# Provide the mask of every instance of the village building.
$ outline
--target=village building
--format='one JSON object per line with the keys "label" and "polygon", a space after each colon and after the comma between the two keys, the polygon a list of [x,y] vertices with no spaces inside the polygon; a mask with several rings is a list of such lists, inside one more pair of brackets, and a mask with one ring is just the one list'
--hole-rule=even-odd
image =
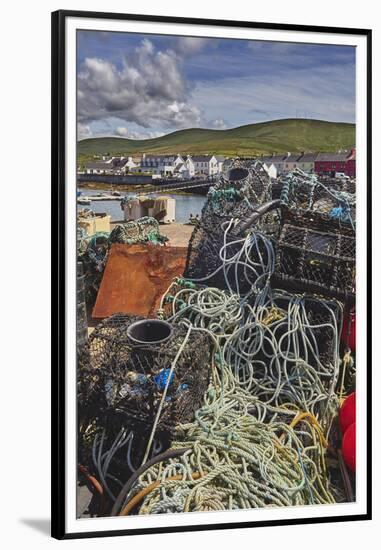
{"label": "village building", "polygon": [[217,160],[216,156],[212,155],[202,155],[198,156],[191,156],[194,166],[195,175],[204,175],[211,176],[215,175],[219,173],[219,167],[222,162]]}
{"label": "village building", "polygon": [[307,173],[312,173],[314,172],[315,164],[316,158],[317,160],[318,153],[308,152],[305,153],[303,152],[299,159],[298,158],[297,167]]}
{"label": "village building", "polygon": [[299,159],[301,158],[301,153],[287,153],[287,155],[285,159],[284,160],[283,169],[283,173],[287,173],[292,171],[296,169],[298,166]]}
{"label": "village building", "polygon": [[225,158],[224,156],[220,155],[215,155],[216,161],[217,159],[218,169],[218,173],[222,173],[224,168]]}
{"label": "village building", "polygon": [[184,159],[179,155],[152,155],[144,153],[142,157],[139,171],[151,173],[155,175],[166,176],[172,176],[176,170],[177,166],[184,163]]}
{"label": "village building", "polygon": [[336,173],[342,173],[347,174],[347,166],[348,160],[352,153],[348,153],[348,151],[343,152],[331,153],[320,153],[318,154],[314,164],[314,170],[317,174],[322,175],[328,175],[332,176]]}
{"label": "village building", "polygon": [[276,175],[270,177],[277,177],[285,172],[285,160],[290,153],[286,154],[278,154],[264,155],[256,158],[269,168],[270,166],[274,166],[271,170],[272,174],[276,173]]}
{"label": "village building", "polygon": [[270,162],[265,162],[267,163],[263,163],[263,168],[268,176],[272,179],[276,179],[277,177],[277,170],[275,166],[275,165]]}
{"label": "village building", "polygon": [[137,165],[134,160],[130,157],[103,157],[103,159],[87,163],[83,172],[87,174],[112,175],[123,175],[136,168]]}

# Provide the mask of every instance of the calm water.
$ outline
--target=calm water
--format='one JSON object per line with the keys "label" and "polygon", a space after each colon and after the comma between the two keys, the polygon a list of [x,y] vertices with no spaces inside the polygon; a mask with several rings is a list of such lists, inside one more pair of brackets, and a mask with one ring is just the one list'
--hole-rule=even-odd
{"label": "calm water", "polygon": [[[163,195],[172,197],[176,199],[176,222],[184,223],[188,221],[191,213],[194,216],[201,213],[202,208],[205,202],[206,198],[205,196],[189,194],[164,193]],[[125,218],[121,209],[119,201],[94,201],[88,206],[77,205],[80,209],[85,208],[90,208],[97,213],[106,213],[111,215],[111,221],[119,221]],[[108,191],[101,189],[81,189],[83,196],[91,196],[103,192],[108,194]],[[128,196],[135,196],[136,193],[122,192],[120,194]]]}

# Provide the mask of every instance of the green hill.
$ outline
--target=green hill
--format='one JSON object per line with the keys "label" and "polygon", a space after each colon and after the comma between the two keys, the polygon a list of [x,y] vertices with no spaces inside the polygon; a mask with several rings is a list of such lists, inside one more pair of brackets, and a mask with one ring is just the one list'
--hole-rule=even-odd
{"label": "green hill", "polygon": [[339,149],[349,149],[355,145],[355,124],[339,123],[305,119],[283,119],[260,123],[247,125],[228,130],[190,129],[177,131],[158,138],[142,140],[109,137],[85,139],[78,142],[78,151],[79,162],[84,161],[95,155],[108,153],[114,155],[132,155],[142,153],[165,153],[200,154],[211,153],[229,156],[235,155],[246,156],[258,154],[309,151],[335,151]]}

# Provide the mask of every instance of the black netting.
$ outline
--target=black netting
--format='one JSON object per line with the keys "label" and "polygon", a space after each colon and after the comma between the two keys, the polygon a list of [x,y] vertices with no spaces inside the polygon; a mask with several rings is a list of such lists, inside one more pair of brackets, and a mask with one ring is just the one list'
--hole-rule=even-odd
{"label": "black netting", "polygon": [[356,203],[355,186],[353,182],[334,180],[325,181],[319,180],[315,174],[307,174],[297,169],[283,177],[281,194],[282,206],[282,215],[284,222],[302,226],[314,228],[318,230],[351,234],[354,230],[356,221]]}
{"label": "black netting", "polygon": [[337,233],[327,233],[293,225],[285,224],[282,229],[277,247],[276,257],[275,274],[274,278],[276,282],[294,290],[307,290],[339,297],[353,297],[355,292],[355,238]]}
{"label": "black netting", "polygon": [[[189,244],[186,267],[184,274],[186,278],[197,279],[208,277],[221,266],[220,251],[224,244],[224,233],[230,225],[230,228],[226,235],[226,242],[229,246],[228,253],[230,257],[234,256],[243,244],[229,245],[242,236],[234,233],[234,228],[237,223],[247,220],[255,211],[257,207],[271,200],[272,196],[271,181],[267,174],[259,163],[246,163],[234,161],[227,172],[226,176],[222,176],[216,185],[210,188],[206,202],[202,211],[201,217],[194,230]],[[276,212],[271,212],[261,217],[256,224],[256,229],[269,236],[273,235],[279,230],[278,218]],[[227,285],[221,269],[216,275],[208,279],[208,285],[223,288]],[[242,291],[246,286],[247,281],[243,281]],[[243,279],[242,274],[238,274],[239,278]]]}
{"label": "black netting", "polygon": [[[99,423],[107,422],[108,417],[112,417],[116,428],[126,426],[146,427],[152,425],[156,415],[170,368],[186,334],[186,329],[181,326],[174,327],[171,339],[161,344],[140,346],[133,344],[127,334],[127,329],[137,319],[123,314],[116,314],[100,323],[90,336],[87,350],[82,355],[79,362],[78,383],[78,403],[88,416],[92,410]],[[169,431],[178,423],[189,421],[193,416],[194,411],[200,406],[202,397],[208,385],[209,341],[203,333],[192,332],[175,366],[158,426],[158,431]],[[197,363],[197,371],[193,366]]]}

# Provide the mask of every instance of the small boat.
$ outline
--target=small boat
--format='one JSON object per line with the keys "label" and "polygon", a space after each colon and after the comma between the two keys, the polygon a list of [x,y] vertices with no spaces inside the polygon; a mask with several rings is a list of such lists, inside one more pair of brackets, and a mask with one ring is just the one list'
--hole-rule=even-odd
{"label": "small boat", "polygon": [[83,198],[79,198],[77,199],[77,203],[81,205],[89,205],[91,204],[91,200],[89,198],[85,198],[85,197]]}

